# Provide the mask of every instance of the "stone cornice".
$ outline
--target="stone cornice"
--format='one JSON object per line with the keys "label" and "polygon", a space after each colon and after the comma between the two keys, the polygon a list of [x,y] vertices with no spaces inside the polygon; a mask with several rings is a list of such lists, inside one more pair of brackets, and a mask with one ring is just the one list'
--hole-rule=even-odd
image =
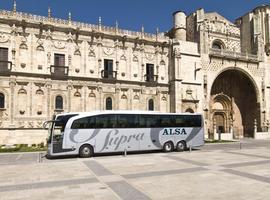
{"label": "stone cornice", "polygon": [[160,43],[164,45],[164,41],[168,43],[169,39],[163,33],[153,34],[149,33],[132,31],[128,30],[120,29],[117,27],[113,27],[100,25],[96,25],[85,23],[73,21],[66,20],[57,18],[47,17],[20,12],[15,12],[4,10],[0,10],[0,20],[4,23],[11,24],[17,24],[29,27],[40,28],[40,27],[50,29],[57,30],[65,32],[78,32],[81,34],[89,35],[90,34],[98,35],[102,34],[104,37],[123,38],[123,37],[130,41],[141,40],[147,43]]}
{"label": "stone cornice", "polygon": [[81,81],[96,82],[114,84],[118,84],[116,83],[131,85],[136,85],[150,87],[159,87],[157,86],[164,87],[169,87],[169,84],[167,83],[148,82],[133,81],[114,79],[96,78],[85,77],[81,77],[69,76],[65,79],[59,79],[51,78],[53,77],[49,74],[38,74],[34,73],[16,72],[9,72],[9,74],[5,74],[1,75],[0,73],[0,77],[3,76],[5,77],[10,76],[30,77],[31,77],[47,79],[55,81],[65,81],[69,80],[76,81]]}

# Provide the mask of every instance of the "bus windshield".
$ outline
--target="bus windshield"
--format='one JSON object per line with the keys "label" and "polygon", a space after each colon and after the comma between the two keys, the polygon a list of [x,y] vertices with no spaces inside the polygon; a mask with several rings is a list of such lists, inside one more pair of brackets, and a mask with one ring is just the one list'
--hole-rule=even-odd
{"label": "bus windshield", "polygon": [[77,116],[77,114],[66,114],[68,115],[63,115],[57,116],[55,120],[53,121],[48,121],[47,124],[49,125],[48,130],[48,139],[47,143],[51,143],[51,142],[53,138],[61,136],[63,134],[67,121],[72,117]]}

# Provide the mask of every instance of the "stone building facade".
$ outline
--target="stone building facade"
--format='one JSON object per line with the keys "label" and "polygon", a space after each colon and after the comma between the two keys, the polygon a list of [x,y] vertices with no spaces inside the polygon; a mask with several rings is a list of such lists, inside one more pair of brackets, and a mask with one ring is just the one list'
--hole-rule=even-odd
{"label": "stone building facade", "polygon": [[27,143],[38,143],[46,138],[46,134],[42,129],[43,122],[52,118],[53,114],[67,112],[89,111],[110,109],[121,110],[152,110],[164,112],[194,112],[203,113],[206,137],[214,138],[217,132],[230,133],[232,138],[254,137],[254,126],[259,131],[268,132],[270,113],[270,79],[269,72],[270,56],[270,5],[261,5],[232,23],[217,13],[206,13],[202,8],[187,16],[184,12],[178,11],[173,14],[174,26],[167,33],[146,34],[143,29],[139,32],[120,29],[117,24],[113,27],[103,26],[100,18],[97,25],[87,24],[73,21],[70,13],[67,20],[53,18],[49,9],[47,17],[33,15],[16,11],[16,6],[12,11],[0,10],[0,144]]}

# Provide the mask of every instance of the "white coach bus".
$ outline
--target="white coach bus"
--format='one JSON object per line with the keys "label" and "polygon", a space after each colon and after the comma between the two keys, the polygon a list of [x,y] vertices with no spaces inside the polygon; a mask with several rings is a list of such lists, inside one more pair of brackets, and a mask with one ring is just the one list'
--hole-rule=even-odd
{"label": "white coach bus", "polygon": [[48,150],[48,156],[73,155],[78,155],[82,157],[90,157],[95,153],[99,153],[139,151],[163,149],[166,153],[174,150],[183,151],[188,148],[202,146],[204,143],[204,134],[203,119],[201,114],[187,114],[167,113],[136,111],[98,111],[100,112],[80,113],[69,113],[56,115],[54,120],[45,122],[44,126],[49,125]]}

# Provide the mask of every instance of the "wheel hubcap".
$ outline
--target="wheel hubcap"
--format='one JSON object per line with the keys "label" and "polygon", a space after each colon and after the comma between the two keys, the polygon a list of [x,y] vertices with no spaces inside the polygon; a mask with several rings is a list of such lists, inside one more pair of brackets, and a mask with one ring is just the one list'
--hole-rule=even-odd
{"label": "wheel hubcap", "polygon": [[179,149],[182,150],[184,149],[184,145],[181,143],[179,143],[178,146]]}
{"label": "wheel hubcap", "polygon": [[170,152],[171,148],[170,144],[166,144],[165,148],[168,152],[169,150]]}
{"label": "wheel hubcap", "polygon": [[90,152],[90,150],[88,148],[84,148],[83,150],[84,154],[89,154]]}

